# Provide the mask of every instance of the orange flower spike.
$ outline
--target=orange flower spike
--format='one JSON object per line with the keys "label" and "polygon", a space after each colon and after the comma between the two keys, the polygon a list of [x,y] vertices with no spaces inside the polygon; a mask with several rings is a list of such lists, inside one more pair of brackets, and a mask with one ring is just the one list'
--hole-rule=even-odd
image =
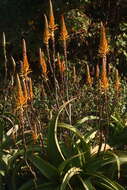
{"label": "orange flower spike", "polygon": [[102,56],[106,55],[109,51],[108,42],[106,38],[106,34],[104,25],[103,24],[102,22],[101,24],[101,34],[100,38],[99,51],[100,56]]}
{"label": "orange flower spike", "polygon": [[92,84],[92,79],[90,75],[89,67],[90,66],[86,65],[86,82],[90,87]]}
{"label": "orange flower spike", "polygon": [[20,80],[18,73],[17,75],[17,96],[16,100],[17,104],[17,107],[21,107],[26,103],[23,93]]}
{"label": "orange flower spike", "polygon": [[65,61],[63,60],[62,59],[61,66],[61,73],[65,73],[64,72],[66,69],[65,65]]}
{"label": "orange flower spike", "polygon": [[60,59],[59,52],[57,55],[57,63],[59,67],[60,73],[63,73],[65,70],[66,69],[64,60],[61,61]]}
{"label": "orange flower spike", "polygon": [[49,0],[49,9],[50,7],[49,14],[49,28],[51,31],[51,37],[54,38],[54,32],[57,28],[57,24],[56,26],[54,16],[53,9],[52,2],[53,1]]}
{"label": "orange flower spike", "polygon": [[107,62],[103,59],[102,67],[101,80],[101,87],[103,90],[107,90],[109,86],[109,84],[107,76],[106,63]]}
{"label": "orange flower spike", "polygon": [[116,68],[115,77],[115,82],[114,87],[117,93],[118,91],[119,93],[121,84],[120,81],[119,74],[117,69]]}
{"label": "orange flower spike", "polygon": [[61,26],[60,35],[60,39],[64,41],[65,39],[66,41],[69,37],[65,23],[63,14],[61,17]]}
{"label": "orange flower spike", "polygon": [[47,67],[44,54],[41,50],[41,47],[39,50],[39,54],[40,64],[42,68],[43,74],[44,72],[45,77],[47,77]]}
{"label": "orange flower spike", "polygon": [[44,44],[48,45],[49,40],[50,36],[48,23],[47,18],[46,14],[45,16],[44,14],[45,24],[43,36],[43,40]]}
{"label": "orange flower spike", "polygon": [[39,136],[40,135],[36,134],[38,133],[32,130],[32,138],[35,145],[37,141],[37,140]]}
{"label": "orange flower spike", "polygon": [[29,70],[29,65],[27,56],[26,47],[26,43],[24,39],[23,39],[22,43],[23,41],[23,72],[24,76],[27,76],[28,73],[30,69]]}

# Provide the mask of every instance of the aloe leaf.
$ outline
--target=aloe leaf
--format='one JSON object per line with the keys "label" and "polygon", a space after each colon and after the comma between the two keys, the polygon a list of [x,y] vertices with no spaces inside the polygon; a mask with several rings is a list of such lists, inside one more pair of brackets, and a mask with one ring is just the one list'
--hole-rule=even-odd
{"label": "aloe leaf", "polygon": [[106,185],[108,189],[115,190],[125,190],[124,187],[117,183],[112,180],[111,180],[105,176],[101,174],[97,173],[92,173],[94,174],[91,173],[90,175],[97,178],[98,180],[98,182],[105,184],[105,187]]}
{"label": "aloe leaf", "polygon": [[92,131],[88,132],[87,133],[84,137],[84,138],[87,144],[88,143],[93,139],[94,139],[96,134],[98,131],[96,130],[90,130]]}
{"label": "aloe leaf", "polygon": [[121,164],[127,163],[127,155],[123,154],[124,155],[119,155],[119,159]]}
{"label": "aloe leaf", "polygon": [[109,154],[110,154],[115,158],[117,165],[118,175],[117,173],[118,176],[118,180],[120,177],[120,161],[119,156],[112,152],[109,152]]}
{"label": "aloe leaf", "polygon": [[[103,167],[107,165],[112,163],[116,163],[117,164],[118,176],[119,178],[120,174],[120,166],[122,163],[121,159],[123,158],[121,157],[118,155],[118,156],[114,153],[110,151],[106,151],[108,152],[103,152],[99,154],[100,155],[95,154],[88,160],[86,168],[88,172],[89,171],[91,170],[91,167],[93,171],[97,171],[98,169],[98,171]],[[123,161],[127,162],[127,158]]]}
{"label": "aloe leaf", "polygon": [[48,183],[41,184],[37,186],[37,190],[59,190],[59,185],[55,186],[54,185],[54,184],[50,182]]}
{"label": "aloe leaf", "polygon": [[72,164],[74,159],[79,157],[85,154],[85,152],[79,154],[77,154],[73,156],[68,159],[67,159],[60,164],[59,169],[60,173],[62,173],[65,168],[68,164]]}
{"label": "aloe leaf", "polygon": [[[42,184],[38,184],[40,185],[36,184],[36,190],[57,190],[57,189],[56,185],[55,187],[53,183],[49,182],[45,182]],[[31,188],[31,189],[35,188],[35,184],[34,180],[29,180],[29,181],[23,184],[18,190],[27,190]]]}
{"label": "aloe leaf", "polygon": [[7,169],[7,167],[6,163],[2,160],[0,160],[0,175],[4,176]]}
{"label": "aloe leaf", "polygon": [[66,190],[67,185],[68,185],[71,178],[75,175],[79,174],[82,170],[81,169],[76,167],[72,167],[72,168],[68,170],[68,171],[65,175],[62,182],[60,189],[61,190]]}
{"label": "aloe leaf", "polygon": [[60,114],[63,110],[69,103],[75,99],[76,98],[74,98],[63,104],[54,118],[50,123],[49,127],[48,128],[48,139],[47,146],[49,159],[51,162],[52,163],[57,166],[64,160],[65,160],[65,158],[62,152],[58,141],[57,134],[58,121]]}
{"label": "aloe leaf", "polygon": [[64,128],[69,130],[74,133],[78,138],[79,136],[79,140],[80,138],[83,142],[84,141],[85,144],[85,141],[82,134],[78,129],[73,126],[69,124],[63,123],[58,123],[58,127]]}
{"label": "aloe leaf", "polygon": [[[85,140],[85,138],[81,132],[76,128],[73,126],[69,124],[62,123],[58,123],[58,127],[64,128],[69,130],[69,131],[73,132],[74,135],[78,137],[78,141],[75,143],[80,144],[78,143],[82,142],[85,148],[85,151],[88,151],[86,152],[90,151],[89,146],[87,142],[89,142],[90,135],[89,137],[87,136]],[[92,135],[90,132],[91,137],[92,139]]]}
{"label": "aloe leaf", "polygon": [[19,121],[17,117],[13,114],[9,112],[4,112],[4,115],[8,117],[9,117],[14,120],[16,124],[19,124]]}
{"label": "aloe leaf", "polygon": [[33,156],[28,157],[28,158],[31,162],[41,173],[41,174],[50,180],[56,180],[56,179],[59,175],[59,173],[57,169],[58,168],[56,168],[52,165],[38,156],[33,155]]}
{"label": "aloe leaf", "polygon": [[121,120],[116,117],[112,115],[111,117],[117,126],[118,127],[122,129],[123,127],[124,129],[124,126],[122,122],[120,121]]}
{"label": "aloe leaf", "polygon": [[85,122],[91,120],[98,120],[100,118],[96,116],[87,116],[85,117],[80,120],[73,126],[78,127],[79,127]]}
{"label": "aloe leaf", "polygon": [[112,188],[112,187],[108,185],[103,182],[96,182],[96,185],[97,183],[99,187],[102,187],[106,190],[114,190],[114,188]]}
{"label": "aloe leaf", "polygon": [[34,181],[32,180],[30,180],[28,181],[21,186],[18,190],[28,190],[30,188],[34,187]]}
{"label": "aloe leaf", "polygon": [[96,182],[100,188],[101,187],[105,188],[105,190],[116,190],[117,187],[117,190],[125,190],[125,188],[120,185],[117,183],[116,184],[113,180],[114,185],[118,186],[116,187],[115,188],[109,185],[104,182],[98,182],[100,181]]}
{"label": "aloe leaf", "polygon": [[79,175],[78,177],[80,180],[85,190],[95,190],[95,189],[92,184],[90,180],[89,179],[85,180],[83,180]]}
{"label": "aloe leaf", "polygon": [[[77,137],[78,137],[78,139],[75,143],[74,141],[75,145],[76,149],[77,147],[77,151],[78,151],[80,156],[79,157],[80,160],[82,160],[81,155],[84,156],[84,154],[85,153],[86,153],[85,156],[89,157],[90,153],[90,147],[88,143],[86,143],[87,140],[87,142],[89,141],[88,136],[87,136],[86,140],[80,131],[76,128],[73,126],[69,124],[63,123],[58,123],[58,127],[60,127],[68,130],[74,133],[72,134]],[[82,148],[81,147],[81,154],[80,152],[80,144]],[[90,134],[92,137],[91,133]],[[82,154],[83,151],[84,153]]]}
{"label": "aloe leaf", "polygon": [[8,163],[10,168],[11,166],[16,159],[20,156],[24,155],[24,157],[26,153],[26,155],[30,154],[31,156],[31,153],[36,152],[41,152],[42,150],[43,149],[39,146],[29,146],[28,145],[27,150],[22,149],[17,151],[15,154],[13,154],[12,158],[11,156]]}

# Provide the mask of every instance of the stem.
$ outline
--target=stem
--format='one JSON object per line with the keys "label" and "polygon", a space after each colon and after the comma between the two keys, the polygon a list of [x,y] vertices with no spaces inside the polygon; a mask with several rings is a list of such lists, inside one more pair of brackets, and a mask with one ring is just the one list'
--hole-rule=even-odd
{"label": "stem", "polygon": [[[69,99],[69,87],[68,89],[69,81],[69,75],[68,77],[69,73],[68,65],[67,58],[67,51],[66,40],[63,41],[64,51],[64,55],[66,68],[67,72],[66,73],[66,81],[65,82],[66,88],[67,102]],[[68,107],[69,105],[69,123],[71,124],[72,123],[71,118],[72,117],[71,114],[71,104],[69,103]]]}
{"label": "stem", "polygon": [[50,55],[49,48],[49,44],[46,44],[46,49],[48,58],[48,62],[50,67],[51,72],[53,75],[53,69],[51,64]]}
{"label": "stem", "polygon": [[7,79],[7,59],[6,48],[6,44],[5,33],[3,33],[3,44],[2,42],[3,46],[4,60],[5,73],[4,82],[5,83]]}
{"label": "stem", "polygon": [[55,94],[56,102],[59,109],[58,95],[58,90],[59,86],[58,81],[55,74],[55,39],[53,35],[52,38],[52,48],[53,52],[52,56],[53,60],[53,74],[54,82],[55,90]]}

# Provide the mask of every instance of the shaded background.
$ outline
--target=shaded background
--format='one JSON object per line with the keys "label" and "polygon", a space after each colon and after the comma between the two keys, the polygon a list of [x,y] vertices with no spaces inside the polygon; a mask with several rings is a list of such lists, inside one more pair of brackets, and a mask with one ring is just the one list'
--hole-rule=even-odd
{"label": "shaded background", "polygon": [[[108,62],[117,66],[122,74],[126,75],[127,61],[127,21],[127,0],[79,0],[81,1],[73,0],[52,0],[55,14],[56,21],[59,26],[59,18],[62,13],[64,13],[67,27],[70,34],[70,38],[68,42],[68,56],[69,60],[75,64],[85,62],[94,65],[98,62],[98,54],[99,32],[100,22],[103,21],[106,25],[107,32],[107,36],[110,40],[109,39],[110,49],[110,53],[108,57]],[[43,15],[44,13],[48,14],[48,0],[10,0],[4,0],[0,2],[0,39],[2,39],[2,32],[4,31],[6,35],[7,45],[7,52],[9,56],[11,55],[18,61],[21,57],[21,39],[25,38],[27,43],[28,51],[30,62],[36,62],[38,59],[38,48],[43,46],[42,38],[44,22]],[[57,36],[56,41],[56,49],[60,49],[61,45]]]}

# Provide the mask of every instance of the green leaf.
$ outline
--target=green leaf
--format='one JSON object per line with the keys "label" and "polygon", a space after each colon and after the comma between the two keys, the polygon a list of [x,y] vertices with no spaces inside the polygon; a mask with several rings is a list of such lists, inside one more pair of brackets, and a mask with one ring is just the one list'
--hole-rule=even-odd
{"label": "green leaf", "polygon": [[4,176],[7,169],[7,167],[6,163],[2,160],[0,160],[0,175]]}
{"label": "green leaf", "polygon": [[96,182],[96,183],[100,189],[100,187],[102,187],[106,190],[114,190],[114,188],[112,188],[112,187],[108,185],[103,182],[98,182],[100,181]]}
{"label": "green leaf", "polygon": [[105,176],[101,174],[97,173],[91,173],[90,175],[97,178],[97,182],[102,183],[104,186],[104,183],[106,188],[107,186],[107,189],[114,190],[125,190],[124,187],[123,187],[119,184],[115,182],[112,180],[111,180]]}
{"label": "green leaf", "polygon": [[59,174],[58,170],[52,165],[38,156],[33,155],[33,156],[28,157],[28,158],[31,162],[41,173],[41,174],[50,180],[56,180],[58,178]]}
{"label": "green leaf", "polygon": [[45,182],[42,184],[36,184],[36,187],[35,185],[36,181],[35,183],[34,180],[29,180],[29,181],[23,184],[18,190],[27,190],[31,188],[31,189],[42,190],[57,190],[57,185],[56,187],[53,183],[49,182]]}
{"label": "green leaf", "polygon": [[68,185],[71,178],[75,175],[79,174],[82,170],[79,168],[74,167],[69,170],[68,171],[65,175],[62,182],[60,189],[61,190],[66,190],[67,185]]}
{"label": "green leaf", "polygon": [[21,186],[18,190],[27,190],[33,187],[34,187],[34,181],[32,180],[30,180],[28,181]]}
{"label": "green leaf", "polygon": [[86,151],[87,152],[87,156],[90,152],[90,147],[87,142],[86,144],[86,140],[88,143],[89,140],[87,135],[87,138],[85,139],[83,135],[78,129],[73,126],[69,124],[62,123],[58,123],[58,127],[64,128],[69,130],[69,131],[73,132],[73,133],[77,138],[78,136],[78,140],[76,142],[77,146],[78,145],[82,143],[83,147],[84,147],[83,152]]}
{"label": "green leaf", "polygon": [[95,190],[95,189],[92,184],[90,180],[89,179],[85,180],[83,180],[79,175],[78,177],[82,183],[83,186],[85,190]]}
{"label": "green leaf", "polygon": [[86,142],[87,143],[88,143],[93,139],[94,139],[96,134],[98,131],[94,129],[94,130],[89,131],[91,132],[87,132],[87,134],[85,134],[84,138]]}
{"label": "green leaf", "polygon": [[117,165],[118,177],[119,180],[120,176],[120,161],[119,156],[112,152],[109,152],[109,154],[110,154],[115,158]]}
{"label": "green leaf", "polygon": [[84,153],[77,154],[73,156],[68,159],[67,159],[60,164],[59,169],[60,173],[62,173],[67,165],[69,164],[73,164],[73,161],[74,159],[79,157],[85,154],[87,152],[82,152]]}
{"label": "green leaf", "polygon": [[30,154],[31,156],[31,153],[37,152],[41,152],[42,150],[42,148],[40,146],[36,145],[32,146],[28,146],[27,149],[28,150],[23,149],[19,150],[16,150],[18,151],[14,154],[13,155],[9,160],[9,165],[10,169],[12,166],[11,166],[13,163],[18,157],[24,155],[22,156],[26,156]]}
{"label": "green leaf", "polygon": [[60,114],[63,110],[69,103],[75,99],[76,98],[72,99],[62,105],[55,117],[52,119],[48,128],[48,140],[47,144],[48,154],[50,162],[57,166],[64,160],[65,160],[65,158],[62,152],[58,141],[57,134],[58,121]]}
{"label": "green leaf", "polygon": [[90,120],[98,120],[100,118],[96,116],[88,116],[86,117],[85,117],[80,120],[73,126],[78,127],[82,126],[83,123]]}
{"label": "green leaf", "polygon": [[38,184],[37,190],[59,190],[59,185],[56,186],[55,187],[53,183],[49,182],[50,183],[46,183],[39,185]]}
{"label": "green leaf", "polygon": [[73,126],[69,124],[63,123],[58,123],[58,127],[64,128],[70,130],[72,132],[80,139],[85,143],[86,143],[81,132],[76,128]]}

